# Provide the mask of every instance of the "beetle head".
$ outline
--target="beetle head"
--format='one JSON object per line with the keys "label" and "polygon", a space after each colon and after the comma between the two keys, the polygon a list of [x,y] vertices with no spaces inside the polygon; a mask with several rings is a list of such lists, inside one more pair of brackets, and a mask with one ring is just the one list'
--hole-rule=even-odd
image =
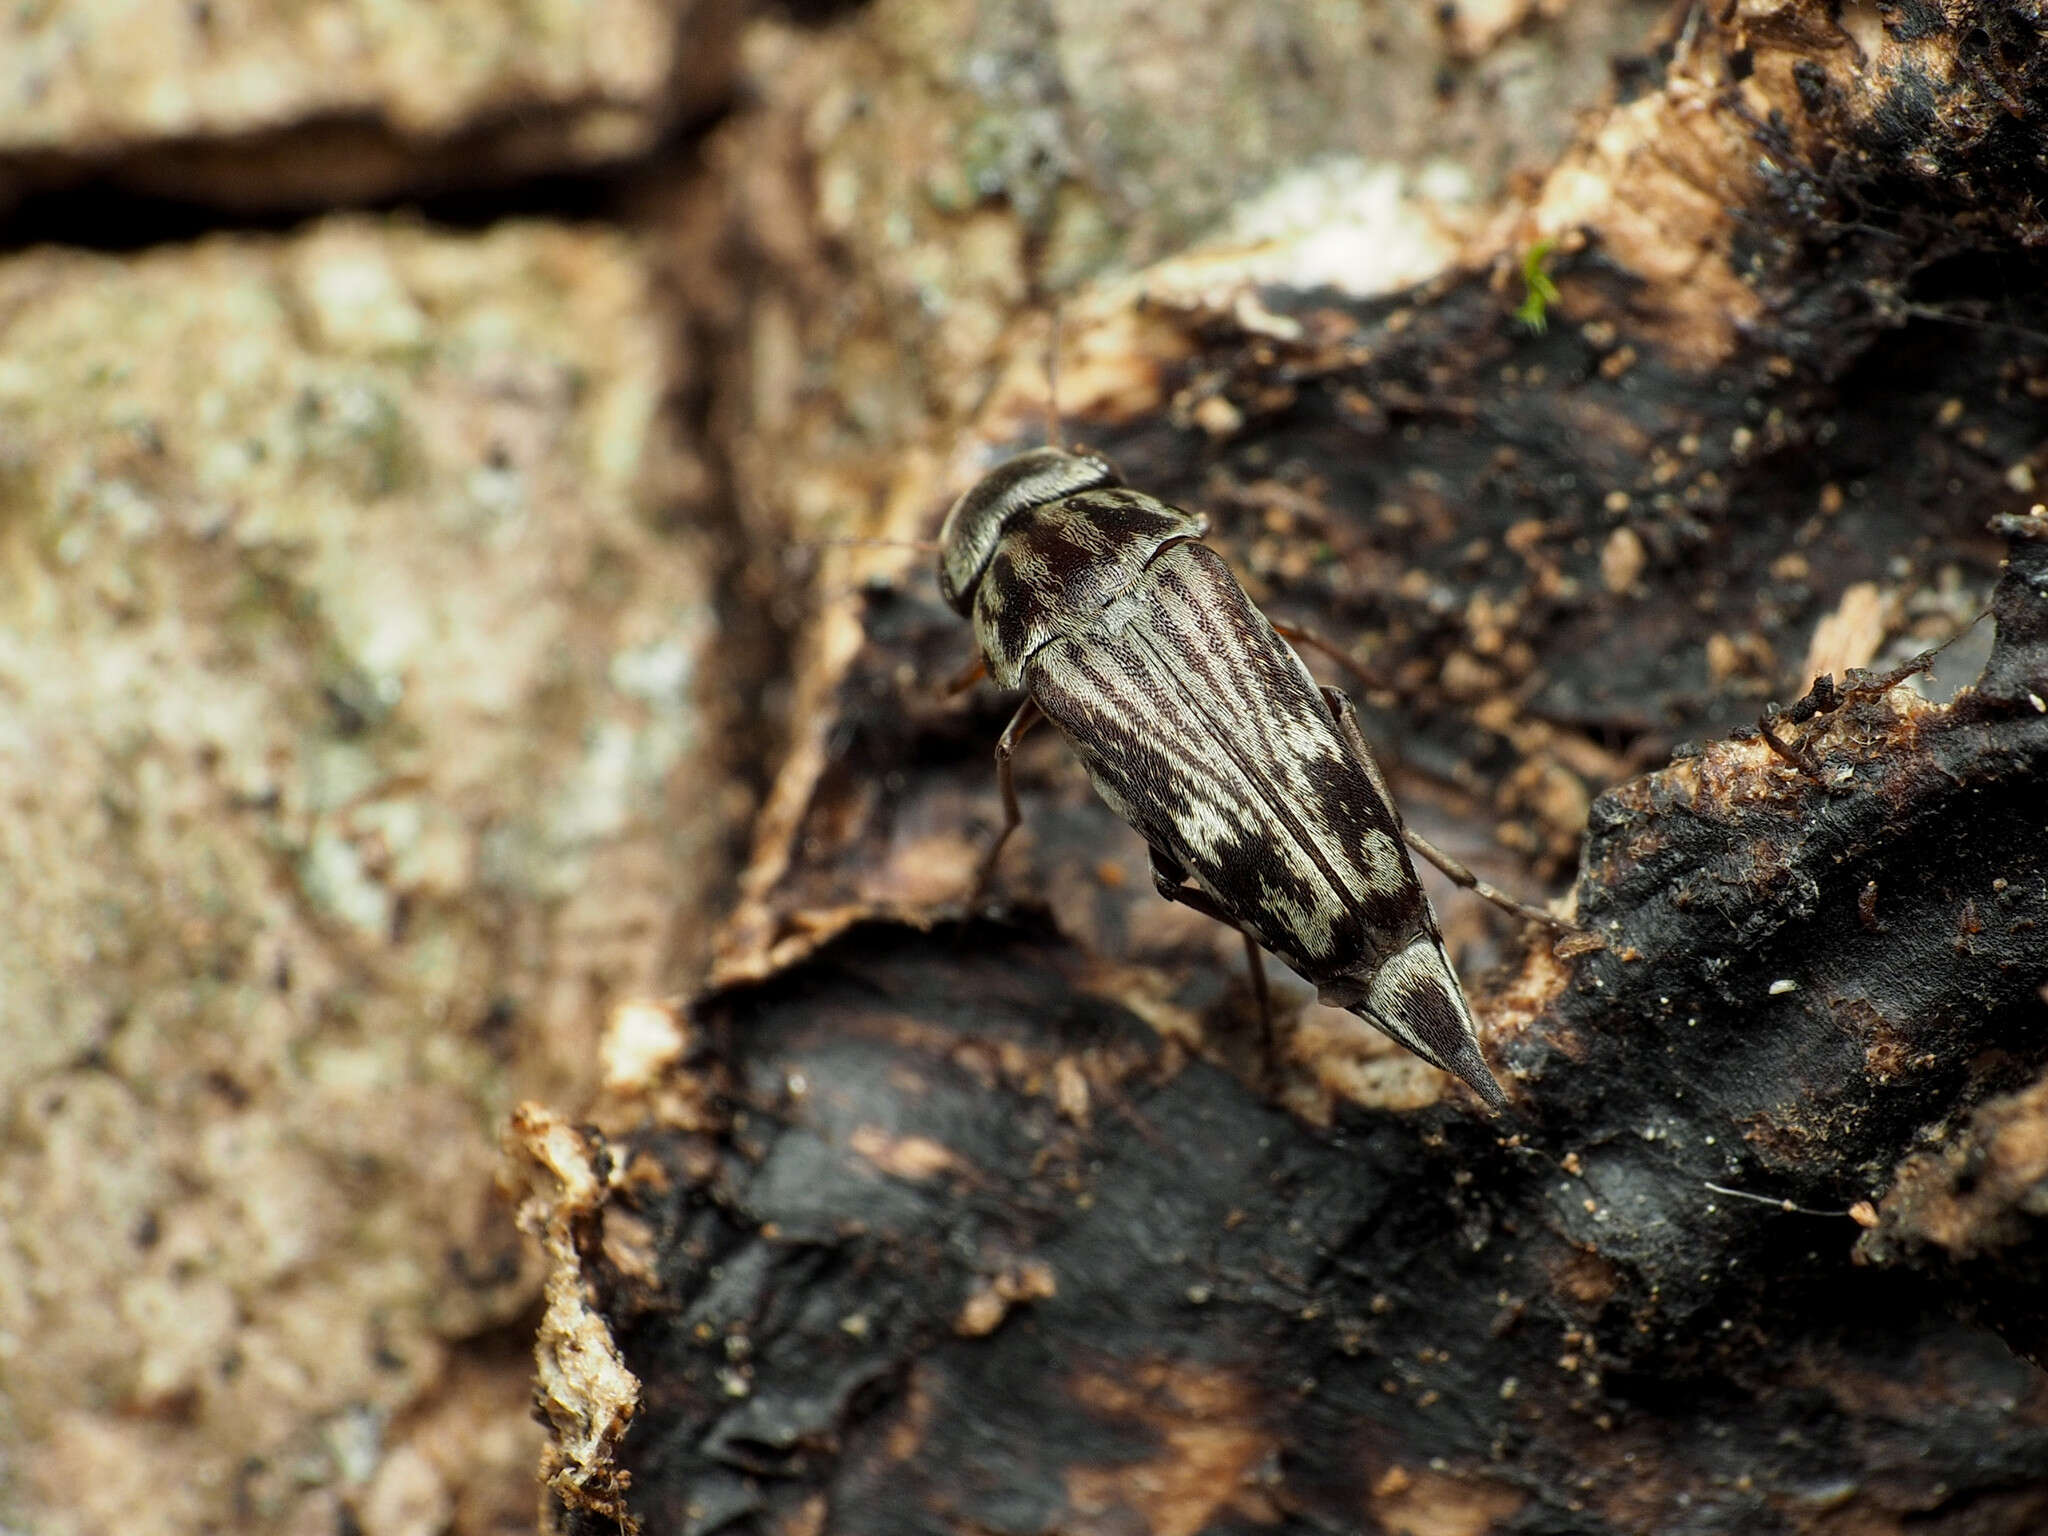
{"label": "beetle head", "polygon": [[1010,521],[1021,514],[1085,490],[1120,484],[1120,479],[1105,458],[1045,446],[1019,454],[990,471],[956,501],[944,520],[939,539],[939,580],[942,597],[963,617],[972,611],[976,589]]}

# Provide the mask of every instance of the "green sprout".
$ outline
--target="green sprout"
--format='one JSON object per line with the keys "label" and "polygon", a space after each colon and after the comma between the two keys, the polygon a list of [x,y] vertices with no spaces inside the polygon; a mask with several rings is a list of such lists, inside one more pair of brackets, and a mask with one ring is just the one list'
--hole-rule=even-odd
{"label": "green sprout", "polygon": [[1553,239],[1543,238],[1535,242],[1524,252],[1521,263],[1521,274],[1525,291],[1524,297],[1514,312],[1514,318],[1522,323],[1532,334],[1542,334],[1547,328],[1547,307],[1560,297],[1559,291],[1549,275],[1546,264],[1555,247]]}

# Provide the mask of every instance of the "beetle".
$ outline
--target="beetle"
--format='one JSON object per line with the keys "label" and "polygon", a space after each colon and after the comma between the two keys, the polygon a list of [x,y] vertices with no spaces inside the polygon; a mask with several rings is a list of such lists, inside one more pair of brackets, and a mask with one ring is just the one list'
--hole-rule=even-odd
{"label": "beetle", "polygon": [[1292,646],[1250,599],[1221,556],[1203,542],[1207,520],[1125,485],[1105,457],[1049,445],[1020,453],[988,472],[950,507],[939,536],[938,581],[946,603],[972,623],[986,672],[997,685],[1026,693],[995,749],[1004,822],[982,863],[976,893],[985,890],[1002,847],[1021,820],[1010,767],[1019,740],[1042,717],[1062,732],[1103,801],[1146,840],[1157,891],[1242,933],[1264,1012],[1263,947],[1315,986],[1322,1003],[1351,1011],[1422,1058],[1462,1079],[1493,1110],[1507,1102],[1481,1051],[1473,1018],[1408,851],[1412,846],[1465,886],[1526,918],[1565,927],[1552,915],[1512,900],[1406,829],[1344,693],[1318,685]]}

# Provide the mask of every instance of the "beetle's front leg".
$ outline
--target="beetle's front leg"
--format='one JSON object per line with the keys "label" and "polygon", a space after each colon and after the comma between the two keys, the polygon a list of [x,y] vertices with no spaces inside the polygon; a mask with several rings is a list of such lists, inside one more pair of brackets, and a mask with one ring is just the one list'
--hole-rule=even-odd
{"label": "beetle's front leg", "polygon": [[1014,789],[1012,759],[1017,745],[1042,716],[1037,704],[1027,697],[1010,720],[995,748],[997,780],[1004,816],[1003,824],[983,858],[968,902],[971,910],[980,908],[993,877],[1002,848],[1021,821],[1021,812]]}
{"label": "beetle's front leg", "polygon": [[945,697],[952,698],[965,691],[986,676],[985,659],[978,653],[944,684],[942,691]]}
{"label": "beetle's front leg", "polygon": [[[1449,879],[1498,907],[1528,921],[1538,922],[1560,932],[1576,932],[1573,925],[1549,912],[1516,899],[1479,878],[1459,860],[1437,848],[1403,823],[1402,836],[1408,846],[1442,871]],[[1340,730],[1365,764],[1372,765],[1373,760],[1358,724],[1354,706],[1340,690],[1326,686],[1321,689]],[[1377,767],[1368,767],[1376,784],[1380,783]],[[1395,801],[1382,789],[1382,797],[1391,808]]]}

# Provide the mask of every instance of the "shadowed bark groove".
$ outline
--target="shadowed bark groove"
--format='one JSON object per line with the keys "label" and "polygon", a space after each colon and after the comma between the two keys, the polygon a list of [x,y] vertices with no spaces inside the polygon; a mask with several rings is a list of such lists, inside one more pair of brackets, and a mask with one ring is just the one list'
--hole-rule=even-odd
{"label": "shadowed bark groove", "polygon": [[[2048,515],[1998,515],[2041,467],[2048,360],[2039,146],[2048,86],[2038,7],[1746,5],[1692,8],[1658,88],[1616,108],[1556,170],[1497,260],[1392,304],[1268,286],[1219,302],[1079,314],[1080,336],[1125,325],[1145,389],[1085,424],[1133,483],[1215,513],[1220,542],[1274,613],[1347,638],[1391,683],[1380,722],[1405,721],[1397,785],[1428,815],[1490,806],[1525,883],[1571,863],[1581,937],[1472,988],[1514,1109],[1496,1123],[1304,1013],[1275,1104],[1241,1081],[1247,1004],[1226,944],[1149,893],[1137,851],[1047,742],[1018,754],[1026,827],[1004,865],[1005,921],[963,919],[958,904],[995,808],[988,758],[1007,700],[940,701],[965,633],[913,577],[826,612],[808,683],[826,713],[784,775],[721,965],[730,984],[679,1023],[680,1063],[583,1140],[609,1191],[572,1221],[583,1285],[640,1394],[616,1460],[643,1530],[783,1532],[2032,1532],[2048,1524],[2048,1336],[2042,1307],[2048,1070]],[[1869,664],[1887,636],[1953,634],[1996,580],[1988,661],[1952,703],[1869,690],[1786,730],[1818,771],[1804,774],[1741,723],[1813,662]],[[1539,239],[1555,240],[1550,330],[1529,338],[1506,320]],[[991,441],[1025,418],[1022,382],[988,405]],[[611,1530],[612,1513],[566,1511],[570,1529]]]}

